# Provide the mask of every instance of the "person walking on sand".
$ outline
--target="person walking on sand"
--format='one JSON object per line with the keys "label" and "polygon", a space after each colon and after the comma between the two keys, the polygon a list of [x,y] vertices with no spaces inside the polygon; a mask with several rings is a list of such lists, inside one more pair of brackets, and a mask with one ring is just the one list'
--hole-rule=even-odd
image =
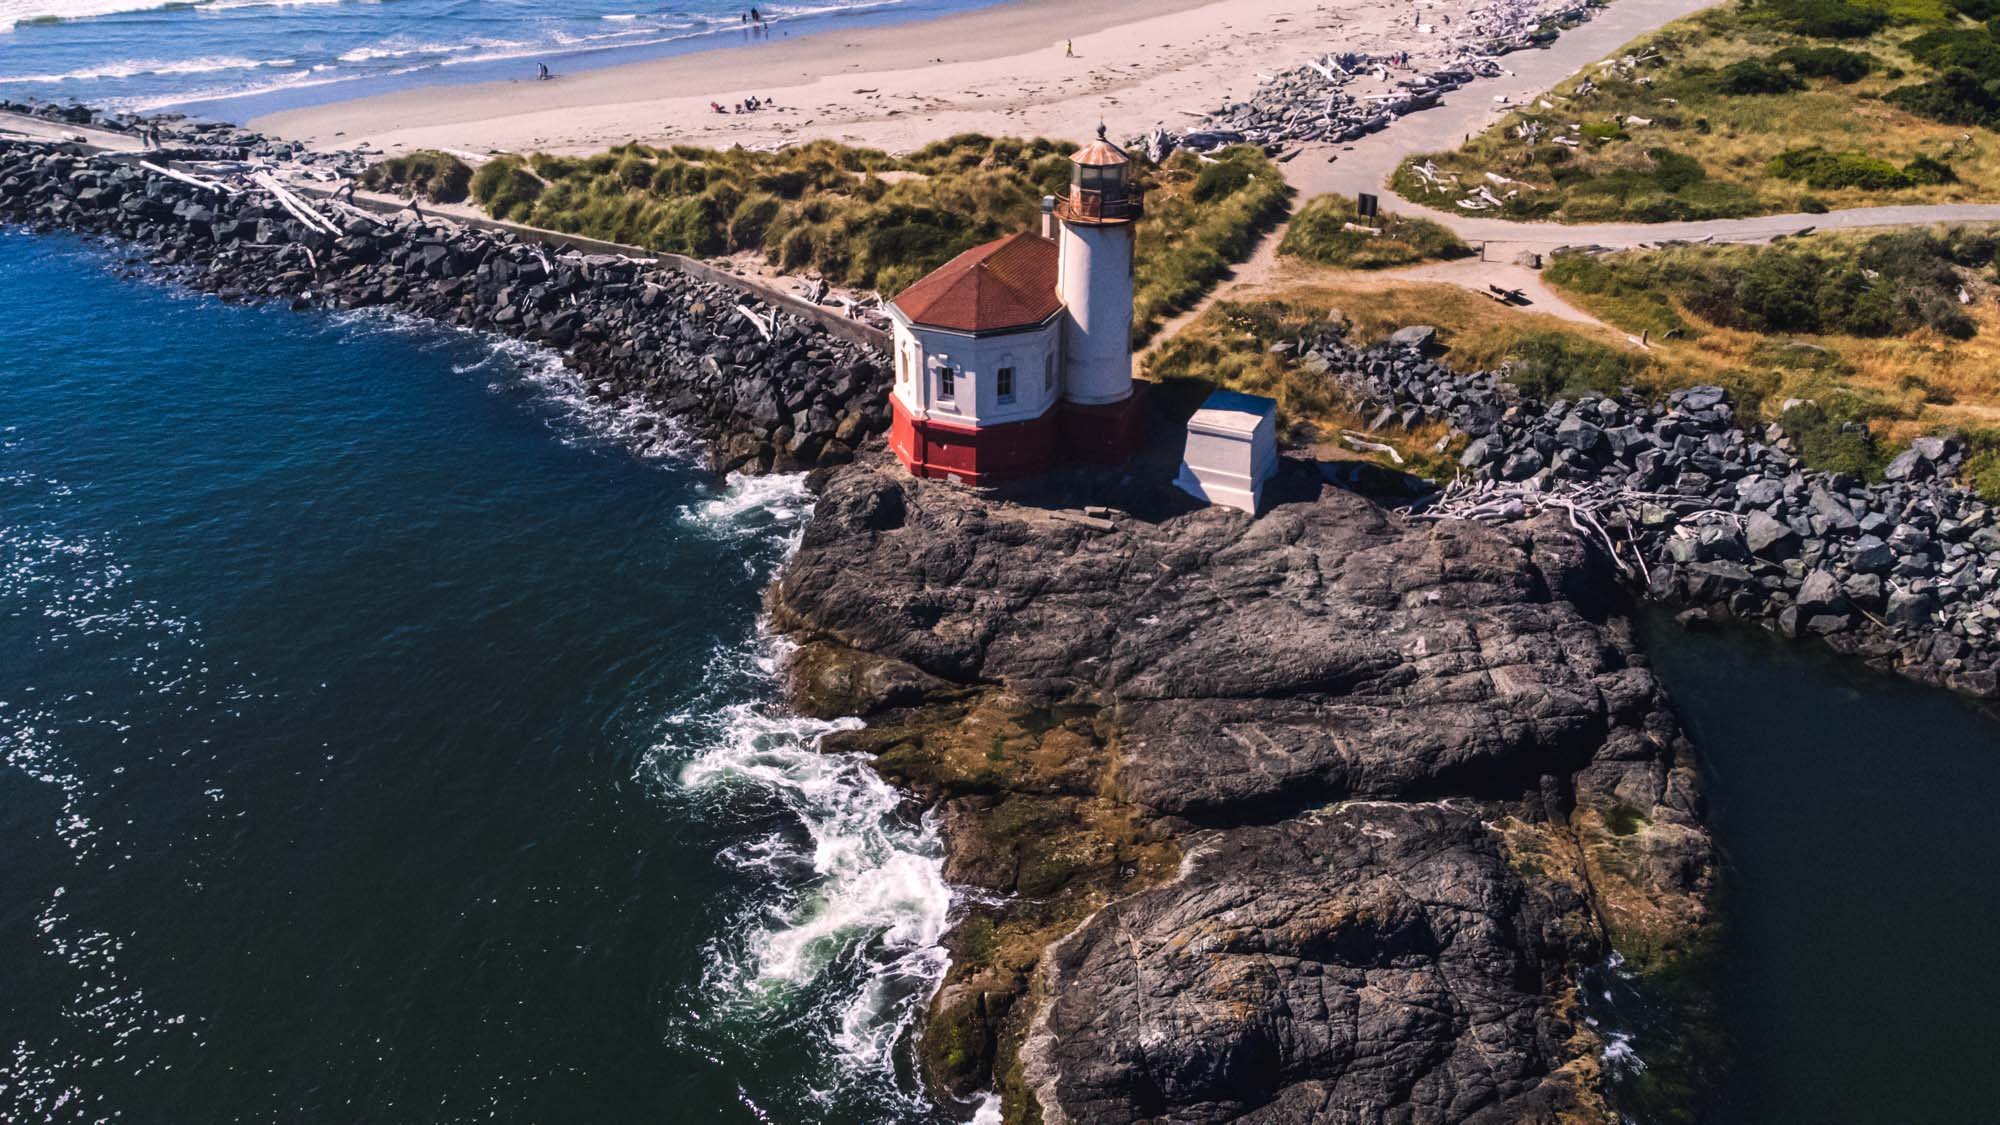
{"label": "person walking on sand", "polygon": [[1066,39],[1065,44],[1065,58],[1074,58],[1073,40]]}
{"label": "person walking on sand", "polygon": [[545,81],[551,79],[552,75],[546,63],[538,63],[538,80]]}

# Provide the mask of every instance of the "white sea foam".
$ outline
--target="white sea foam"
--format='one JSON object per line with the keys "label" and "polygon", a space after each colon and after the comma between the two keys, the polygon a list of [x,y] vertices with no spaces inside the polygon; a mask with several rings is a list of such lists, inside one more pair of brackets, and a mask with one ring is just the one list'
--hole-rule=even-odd
{"label": "white sea foam", "polygon": [[476,343],[482,352],[479,358],[453,365],[456,374],[487,376],[489,388],[497,394],[515,394],[526,389],[554,408],[548,418],[559,439],[569,444],[588,445],[609,442],[645,459],[685,459],[693,457],[700,445],[677,420],[664,415],[638,395],[609,398],[591,395],[582,377],[565,363],[559,351],[520,340],[437,323],[398,312],[378,308],[332,312],[328,320],[341,330],[358,334],[394,334],[409,337],[420,347],[459,346],[468,341]]}
{"label": "white sea foam", "polygon": [[18,24],[47,20],[76,21],[121,14],[178,9],[213,11],[259,7],[288,7],[362,1],[358,0],[0,0],[0,32],[10,31]]}
{"label": "white sea foam", "polygon": [[1646,1065],[1632,1046],[1632,1035],[1613,1031],[1602,1053],[1602,1058],[1614,1071],[1627,1074],[1636,1074],[1646,1070]]}
{"label": "white sea foam", "polygon": [[[859,754],[827,753],[820,744],[829,733],[861,728],[859,720],[819,721],[791,715],[772,702],[789,643],[762,630],[752,642],[715,653],[706,684],[689,705],[670,717],[645,770],[725,820],[753,809],[782,810],[786,827],[732,844],[717,859],[755,878],[764,891],[729,930],[712,941],[705,989],[721,1018],[760,1025],[806,1018],[822,1021],[834,1069],[833,1087],[864,1086],[878,1099],[895,1089],[896,1055],[949,966],[942,944],[954,898],[943,878],[942,844],[934,821],[910,817],[903,797]],[[731,479],[722,495],[684,509],[683,520],[710,533],[749,536],[791,551],[811,509],[802,476]]]}
{"label": "white sea foam", "polygon": [[681,767],[679,783],[692,792],[776,801],[795,819],[804,836],[783,835],[726,851],[722,859],[771,883],[772,899],[751,910],[737,939],[724,942],[707,980],[719,1008],[753,1014],[798,1003],[807,992],[831,988],[840,994],[822,999],[831,1014],[828,1039],[846,1079],[878,1083],[893,1071],[894,1056],[948,965],[941,942],[953,900],[942,876],[941,846],[934,823],[910,821],[901,811],[903,798],[858,755],[821,753],[818,742],[831,731],[858,728],[858,721],[822,722],[785,715],[762,703],[736,703],[722,709],[716,741]]}
{"label": "white sea foam", "polygon": [[296,60],[288,58],[283,59],[261,60],[236,56],[205,56],[180,60],[121,60],[97,64],[67,73],[0,76],[5,81],[42,84],[74,81],[155,76],[193,75],[243,70],[280,69],[296,65]]}
{"label": "white sea foam", "polygon": [[682,520],[711,535],[733,536],[759,528],[802,529],[812,501],[805,474],[773,474],[757,475],[731,473],[720,495],[682,510]]}
{"label": "white sea foam", "polygon": [[1001,1101],[997,1094],[987,1093],[982,1095],[974,1116],[970,1125],[1002,1125]]}

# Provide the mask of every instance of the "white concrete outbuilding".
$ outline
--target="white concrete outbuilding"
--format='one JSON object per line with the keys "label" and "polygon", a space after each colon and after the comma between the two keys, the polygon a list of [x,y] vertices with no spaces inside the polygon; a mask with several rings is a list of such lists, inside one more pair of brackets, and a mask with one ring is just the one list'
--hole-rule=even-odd
{"label": "white concrete outbuilding", "polygon": [[1263,483],[1277,472],[1278,458],[1275,436],[1276,401],[1270,398],[1222,390],[1214,391],[1188,421],[1186,451],[1175,486],[1208,503],[1236,508],[1255,515],[1260,508]]}

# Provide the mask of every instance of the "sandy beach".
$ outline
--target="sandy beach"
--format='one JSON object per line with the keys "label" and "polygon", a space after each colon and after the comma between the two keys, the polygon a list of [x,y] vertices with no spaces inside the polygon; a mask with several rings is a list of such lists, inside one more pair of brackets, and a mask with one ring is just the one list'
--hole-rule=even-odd
{"label": "sandy beach", "polygon": [[[349,147],[366,141],[391,152],[431,146],[466,151],[590,152],[623,142],[769,145],[793,139],[829,138],[901,152],[955,132],[1078,137],[1103,120],[1115,135],[1130,136],[1160,124],[1184,128],[1198,112],[1253,93],[1259,79],[1329,51],[1422,50],[1426,36],[1415,29],[1475,6],[1465,0],[1364,0],[1342,5],[1316,0],[1114,0],[1086,6],[1067,0],[1013,0],[990,8],[907,25],[824,32],[560,77],[415,90],[273,114],[253,121],[256,128],[322,145]],[[774,106],[753,114],[716,114],[710,103],[732,106],[754,95]]]}

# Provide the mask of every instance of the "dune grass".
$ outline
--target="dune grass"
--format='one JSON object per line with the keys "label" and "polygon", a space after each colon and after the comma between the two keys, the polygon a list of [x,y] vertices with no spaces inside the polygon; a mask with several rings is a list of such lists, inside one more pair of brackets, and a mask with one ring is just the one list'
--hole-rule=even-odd
{"label": "dune grass", "polygon": [[1447,228],[1433,221],[1385,212],[1364,220],[1359,216],[1354,198],[1331,193],[1310,199],[1292,219],[1278,253],[1318,264],[1345,269],[1379,269],[1470,256],[1474,251]]}
{"label": "dune grass", "polygon": [[413,190],[426,199],[439,203],[460,203],[468,198],[474,176],[472,169],[457,157],[435,150],[419,150],[370,166],[361,178],[361,186],[372,191],[406,193]]}
{"label": "dune grass", "polygon": [[[894,294],[966,249],[1009,233],[1035,229],[1043,196],[1064,194],[1071,175],[1069,143],[966,134],[938,142],[903,157],[822,140],[773,153],[628,145],[593,157],[506,156],[483,166],[471,182],[473,196],[494,217],[698,258],[752,251],[783,272],[813,272],[836,284]],[[1253,248],[1259,234],[1283,218],[1291,195],[1276,167],[1258,150],[1236,147],[1207,162],[1191,153],[1178,153],[1157,166],[1135,157],[1134,181],[1146,194],[1146,215],[1137,228],[1135,335],[1141,343],[1167,318],[1191,306]]]}
{"label": "dune grass", "polygon": [[1987,0],[1752,0],[1709,9],[1645,36],[1451,152],[1414,157],[1398,169],[1393,185],[1407,198],[1445,209],[1567,222],[1719,218],[1883,204],[1993,200],[2000,191],[2000,94],[2000,44],[1988,26]]}

